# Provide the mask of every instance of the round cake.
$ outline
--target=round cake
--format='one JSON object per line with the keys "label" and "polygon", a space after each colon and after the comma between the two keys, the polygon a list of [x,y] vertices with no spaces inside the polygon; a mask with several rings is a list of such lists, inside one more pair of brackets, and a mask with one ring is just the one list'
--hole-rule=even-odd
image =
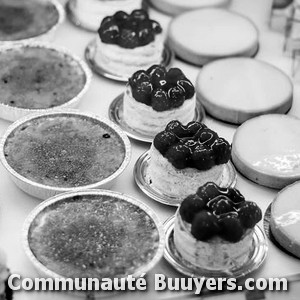
{"label": "round cake", "polygon": [[41,36],[49,31],[56,25],[57,25],[60,19],[60,13],[58,10],[58,4],[52,0],[28,0],[24,1],[16,0],[0,0],[0,18],[1,22],[0,31],[0,42],[17,41]]}
{"label": "round cake", "polygon": [[24,109],[47,109],[63,105],[78,96],[84,88],[88,80],[86,72],[87,67],[84,68],[80,62],[70,55],[65,52],[39,44],[28,45],[24,46],[15,46],[11,48],[0,50],[0,85],[1,93],[0,104],[7,106]]}
{"label": "round cake", "polygon": [[225,165],[230,159],[231,148],[228,142],[224,139],[219,137],[216,132],[208,128],[204,124],[193,121],[184,126],[178,121],[171,121],[164,130],[156,135],[150,149],[150,159],[148,173],[150,183],[153,188],[171,197],[176,197],[176,199],[183,199],[190,194],[195,193],[199,186],[211,181],[221,184]]}
{"label": "round cake", "polygon": [[162,56],[164,45],[164,41],[162,33],[162,29],[159,23],[153,20],[149,19],[148,13],[144,10],[134,10],[130,15],[123,11],[119,11],[112,16],[105,17],[102,22],[98,31],[99,37],[97,40],[97,50],[94,59],[97,65],[113,74],[129,78],[134,72],[140,69],[146,69],[155,64],[160,64],[162,60]]}
{"label": "round cake", "polygon": [[9,270],[6,264],[6,256],[4,252],[0,248],[0,300],[12,300],[13,291],[10,289],[7,282],[9,275],[10,275]]}
{"label": "round cake", "polygon": [[152,136],[163,130],[170,120],[178,120],[182,123],[186,124],[194,119],[195,115],[196,101],[194,94],[194,86],[178,68],[172,68],[167,71],[166,68],[160,65],[154,65],[146,71],[142,70],[135,72],[129,79],[124,96],[123,105],[123,111],[124,121],[133,129],[141,133]]}
{"label": "round cake", "polygon": [[300,204],[299,200],[300,186],[300,182],[296,182],[279,192],[275,199],[272,203],[271,210],[270,226],[272,234],[278,243],[285,249],[289,252],[300,258],[300,242],[299,238],[300,224]]}
{"label": "round cake", "polygon": [[127,13],[131,13],[132,10],[141,8],[143,0],[111,0],[107,1],[91,0],[70,0],[70,5],[73,13],[76,17],[80,23],[82,27],[93,31],[97,31],[102,20],[105,16],[111,15],[120,10],[120,8]]}
{"label": "round cake", "polygon": [[216,184],[209,182],[198,189],[197,193],[190,195],[184,199],[175,216],[174,233],[174,242],[176,249],[184,261],[188,262],[195,267],[211,270],[220,270],[225,271],[240,267],[248,260],[249,256],[253,250],[253,227],[262,219],[262,213],[258,206],[253,202],[245,200],[238,190],[232,189],[220,188]]}
{"label": "round cake", "polygon": [[201,66],[213,60],[225,57],[234,56],[243,56],[250,57],[254,55],[258,48],[258,31],[251,21],[237,14],[221,9],[216,9],[209,8],[205,9],[201,9],[184,13],[176,17],[171,21],[168,33],[168,43],[178,56],[188,62]]}
{"label": "round cake", "polygon": [[279,69],[267,63],[258,60],[247,58],[229,58],[218,60],[208,64],[201,70],[196,81],[196,87],[197,99],[199,99],[209,114],[223,121],[240,124],[251,118],[262,114],[273,113],[285,113],[290,109],[293,99],[293,85],[289,77]]}
{"label": "round cake", "polygon": [[26,241],[25,250],[30,252],[30,257],[35,265],[40,264],[47,268],[46,275],[52,276],[57,274],[66,278],[117,278],[131,276],[139,276],[152,268],[159,260],[163,254],[164,240],[162,226],[153,212],[147,207],[138,201],[118,193],[102,190],[67,194],[47,200],[29,216],[29,221],[25,222]]}
{"label": "round cake", "polygon": [[245,176],[258,184],[274,188],[280,189],[300,179],[300,120],[292,116],[276,114],[271,114],[253,118],[247,121],[240,126],[235,133],[232,145],[232,159],[237,169]]}

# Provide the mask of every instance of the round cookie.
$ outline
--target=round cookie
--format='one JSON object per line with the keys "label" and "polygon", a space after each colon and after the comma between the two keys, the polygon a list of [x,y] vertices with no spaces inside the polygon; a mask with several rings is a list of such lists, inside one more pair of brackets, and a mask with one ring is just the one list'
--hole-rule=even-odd
{"label": "round cookie", "polygon": [[213,6],[226,6],[231,1],[227,0],[187,0],[189,1],[181,0],[151,0],[150,2],[154,7],[163,12],[170,15],[177,15],[182,13],[186,11],[193,10],[199,8],[201,8]]}
{"label": "round cookie", "polygon": [[196,89],[197,97],[201,102],[209,114],[218,119],[231,123],[240,124],[249,119],[259,115],[270,113],[285,113],[291,108],[293,97],[293,84],[287,75],[275,67],[267,63],[258,60],[247,58],[229,58],[215,61],[206,65],[200,72],[196,81]]}
{"label": "round cookie", "polygon": [[300,179],[300,120],[291,116],[276,114],[271,114],[253,118],[242,124],[237,130],[233,138],[232,149],[232,159],[237,169],[245,176],[251,180],[261,185],[270,187],[280,189]]}
{"label": "round cookie", "polygon": [[254,55],[257,51],[258,47],[258,32],[254,24],[247,19],[235,13],[230,12],[223,9],[209,8],[207,9],[200,9],[182,14],[174,18],[170,24],[168,35],[168,41],[171,47],[179,57],[188,62],[198,65],[203,65],[213,60],[224,57],[235,56],[245,56],[249,57]]}
{"label": "round cookie", "polygon": [[300,241],[299,237],[300,223],[300,203],[299,199],[300,189],[300,182],[297,182],[280,191],[272,204],[270,224],[271,230],[274,237],[279,244],[285,249],[289,252],[300,258]]}

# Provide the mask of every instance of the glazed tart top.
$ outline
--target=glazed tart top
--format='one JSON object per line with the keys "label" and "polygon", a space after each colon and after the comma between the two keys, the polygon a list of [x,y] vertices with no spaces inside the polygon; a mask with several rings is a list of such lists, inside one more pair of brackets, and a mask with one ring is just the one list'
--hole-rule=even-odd
{"label": "glazed tart top", "polygon": [[147,70],[140,70],[134,73],[129,79],[129,84],[131,88],[132,95],[136,101],[140,102],[152,107],[155,111],[164,111],[180,107],[184,102],[184,101],[193,97],[195,92],[194,86],[186,77],[180,69],[176,68],[171,68],[167,71],[165,67],[160,65],[153,65]]}
{"label": "glazed tart top", "polygon": [[54,5],[50,1],[44,0],[43,1],[37,0],[28,0],[24,1],[16,0],[0,0],[0,24],[1,22],[0,31],[0,41],[15,41],[35,37],[45,33],[51,29],[59,21],[59,13]]}
{"label": "glazed tart top", "polygon": [[177,169],[183,169],[189,167],[201,170],[207,170],[213,167],[213,166],[223,164],[228,162],[231,156],[231,148],[228,142],[224,139],[219,137],[217,133],[210,129],[205,125],[199,122],[193,121],[184,126],[178,121],[171,121],[166,127],[166,129],[155,136],[153,143],[154,147]]}
{"label": "glazed tart top", "polygon": [[149,19],[148,13],[144,9],[133,10],[130,15],[123,11],[118,11],[112,16],[105,17],[102,21],[98,33],[100,38],[103,43],[112,44],[116,44],[123,48],[131,49],[147,45],[155,40],[155,35],[161,33],[162,29],[159,23],[153,20]]}
{"label": "glazed tart top", "polygon": [[209,182],[198,189],[197,193],[189,196],[185,198],[180,207],[179,212],[182,219],[191,225],[191,233],[197,240],[206,241],[215,236],[219,236],[229,242],[235,243],[242,239],[247,230],[252,228],[262,219],[262,212],[256,203],[246,200],[238,190],[233,188],[222,188],[211,182]]}
{"label": "glazed tart top", "polygon": [[157,252],[160,242],[159,232],[153,219],[140,207],[124,200],[107,195],[77,195],[52,204],[38,214],[30,225],[28,238],[30,247],[36,258],[50,270],[64,277],[79,278],[104,278],[123,277],[134,273],[153,259]]}
{"label": "glazed tart top", "polygon": [[72,57],[56,50],[43,47],[33,46],[15,47],[0,52],[0,84],[1,94],[0,103],[15,107],[29,109],[45,109],[61,105],[77,96],[84,87],[87,80],[86,75],[81,65]]}
{"label": "glazed tart top", "polygon": [[79,187],[96,183],[108,177],[118,170],[125,158],[125,146],[122,138],[110,127],[101,121],[92,118],[74,114],[53,114],[39,117],[24,122],[9,134],[4,145],[4,153],[6,161],[17,173],[34,182],[49,186],[65,188]]}

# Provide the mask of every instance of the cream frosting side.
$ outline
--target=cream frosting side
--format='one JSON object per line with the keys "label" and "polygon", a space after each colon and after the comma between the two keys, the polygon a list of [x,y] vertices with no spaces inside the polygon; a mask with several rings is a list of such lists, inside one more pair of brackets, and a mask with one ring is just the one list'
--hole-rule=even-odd
{"label": "cream frosting side", "polygon": [[225,165],[217,165],[206,171],[201,171],[194,168],[186,168],[181,170],[177,169],[152,145],[150,151],[150,160],[148,172],[149,180],[151,180],[151,186],[156,189],[166,194],[171,197],[176,197],[176,199],[183,199],[187,196],[196,192],[198,188],[208,182],[214,182],[219,186],[222,180],[222,176]]}
{"label": "cream frosting side", "polygon": [[131,88],[128,84],[126,90],[124,94],[123,107],[123,116],[124,120],[129,126],[137,131],[148,135],[152,135],[164,130],[166,125],[173,120],[179,120],[182,124],[186,124],[194,119],[195,113],[196,100],[195,97],[184,101],[184,102],[180,107],[161,112],[155,111],[152,107],[145,104],[137,101],[133,98]]}
{"label": "cream frosting side", "polygon": [[0,248],[0,297],[5,291],[5,282],[7,279],[9,275],[8,269],[6,265],[6,257],[3,251]]}
{"label": "cream frosting side", "polygon": [[135,9],[140,9],[142,6],[142,0],[112,0],[108,1],[90,0],[77,0],[75,5],[76,13],[77,18],[85,24],[91,29],[95,31],[99,28],[103,18],[107,16],[111,16],[116,12],[120,10],[124,11],[129,14]]}
{"label": "cream frosting side", "polygon": [[130,77],[135,71],[142,69],[146,69],[155,64],[160,64],[162,60],[162,55],[164,46],[162,33],[155,36],[155,40],[147,45],[130,49],[120,47],[119,45],[103,43],[99,37],[97,40],[97,50],[94,58],[96,63],[104,69],[109,71],[114,74],[124,76]]}
{"label": "cream frosting side", "polygon": [[242,266],[248,258],[253,248],[253,240],[252,238],[253,230],[248,230],[240,241],[236,243],[231,243],[226,241],[219,237],[214,237],[206,242],[195,239],[191,233],[191,225],[182,220],[178,210],[175,218],[174,233],[174,239],[175,247],[182,257],[184,259],[197,267],[214,270],[221,270],[225,271],[237,267]]}

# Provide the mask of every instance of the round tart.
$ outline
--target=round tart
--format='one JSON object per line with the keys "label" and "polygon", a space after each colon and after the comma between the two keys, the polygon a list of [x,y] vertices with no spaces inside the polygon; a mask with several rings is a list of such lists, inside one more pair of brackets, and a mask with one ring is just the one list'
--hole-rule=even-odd
{"label": "round tart", "polygon": [[240,124],[251,118],[262,114],[273,113],[285,113],[290,109],[293,99],[293,84],[287,75],[275,67],[267,63],[249,58],[229,58],[215,61],[205,66],[200,72],[196,81],[196,88],[197,98],[201,101],[207,112],[218,119],[236,124]]}
{"label": "round tart", "polygon": [[258,184],[274,188],[280,189],[300,179],[300,119],[285,115],[269,114],[271,115],[260,116],[247,121],[238,128],[234,136],[232,146],[232,159],[237,169],[245,176]]}
{"label": "round tart", "polygon": [[79,26],[85,29],[93,31],[97,31],[101,22],[106,16],[111,15],[120,10],[120,8],[127,13],[131,13],[132,10],[141,8],[143,0],[112,0],[108,1],[90,0],[69,0],[68,4],[68,8],[72,15],[70,20],[75,20],[75,23]]}
{"label": "round tart", "polygon": [[110,121],[101,119],[93,115],[70,111],[64,111],[45,114],[38,114],[23,118],[9,127],[5,134],[2,142],[1,157],[2,162],[18,186],[26,192],[32,195],[43,199],[60,192],[86,188],[93,188],[107,186],[123,171],[129,162],[130,156],[130,144],[126,135],[115,125]]}
{"label": "round tart", "polygon": [[16,120],[30,113],[40,111],[44,111],[55,108],[75,107],[87,90],[91,80],[91,72],[84,62],[63,49],[55,48],[47,44],[31,43],[5,47],[0,50],[0,87],[1,91],[0,106],[0,117],[12,121]]}
{"label": "round tart", "polygon": [[24,41],[26,40],[46,38],[54,32],[59,24],[64,20],[64,11],[60,3],[55,0],[28,0],[24,1],[16,0],[0,0],[0,18],[1,22],[0,31],[0,44]]}
{"label": "round tart", "polygon": [[164,129],[168,122],[175,119],[185,124],[193,120],[195,116],[196,100],[194,96],[194,86],[186,77],[180,69],[176,68],[172,68],[167,71],[166,68],[160,65],[153,65],[147,70],[140,70],[134,73],[130,78],[124,95],[123,106],[124,121],[133,129],[140,133],[153,136]]}
{"label": "round tart", "polygon": [[167,195],[176,199],[183,199],[188,195],[196,192],[199,186],[207,182],[212,181],[218,184],[221,183],[225,165],[230,159],[231,148],[228,142],[224,139],[219,137],[216,132],[208,128],[204,124],[193,121],[184,126],[178,121],[171,121],[162,132],[158,133],[155,137],[150,150],[149,175],[151,186],[155,189],[163,192]]}
{"label": "round tart", "polygon": [[159,23],[150,19],[147,12],[142,9],[132,11],[130,15],[123,11],[117,11],[114,15],[104,18],[98,31],[99,37],[97,40],[97,49],[94,59],[96,64],[105,70],[107,70],[112,74],[130,77],[136,71],[140,69],[146,69],[155,64],[161,64],[164,46],[164,41],[162,33],[162,29]]}
{"label": "round tart", "polygon": [[299,238],[300,222],[300,204],[299,200],[300,186],[300,182],[296,182],[279,192],[272,204],[271,209],[270,226],[272,234],[278,243],[285,249],[289,252],[300,258],[300,242]]}
{"label": "round tart", "polygon": [[183,201],[175,216],[174,235],[174,243],[177,250],[184,260],[197,267],[212,270],[220,270],[224,271],[240,267],[247,261],[253,249],[253,228],[262,219],[262,213],[259,207],[253,202],[245,200],[238,190],[232,189],[221,188],[210,182],[198,189],[197,193],[188,196]]}
{"label": "round tart", "polygon": [[167,14],[172,15],[177,15],[182,13],[186,11],[213,6],[215,6],[219,7],[228,5],[229,1],[230,0],[191,0],[187,1],[181,0],[151,0],[152,5],[159,10]]}
{"label": "round tart", "polygon": [[[221,9],[201,9],[184,13],[174,18],[170,24],[168,35],[168,41],[171,47],[179,57],[188,62],[198,65],[204,65],[210,61],[224,57],[233,56],[253,56],[256,52],[258,48],[258,34],[257,30],[251,21],[237,14]],[[196,30],[198,34],[192,34]]]}
{"label": "round tart", "polygon": [[48,277],[55,277],[60,276],[70,278],[121,278],[129,275],[138,276],[150,270],[162,257],[164,246],[164,237],[162,225],[152,210],[137,200],[116,192],[101,190],[93,190],[59,195],[45,201],[31,212],[24,224],[24,242],[25,250],[30,259],[38,270]]}

